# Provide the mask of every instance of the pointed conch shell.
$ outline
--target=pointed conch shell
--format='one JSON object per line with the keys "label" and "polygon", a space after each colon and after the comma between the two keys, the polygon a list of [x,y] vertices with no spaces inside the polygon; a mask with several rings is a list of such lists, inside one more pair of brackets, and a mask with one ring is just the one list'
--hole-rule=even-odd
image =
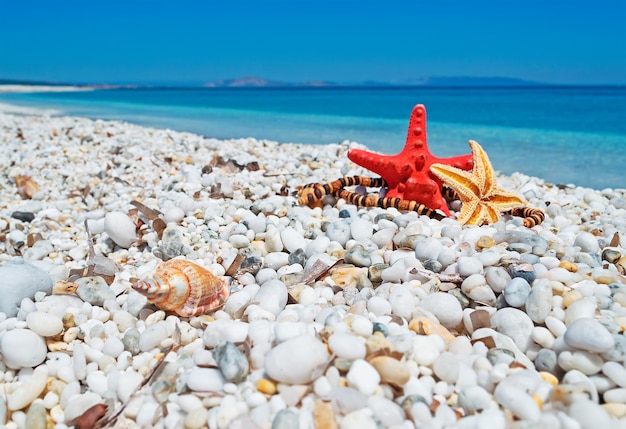
{"label": "pointed conch shell", "polygon": [[223,305],[230,293],[230,284],[226,278],[216,276],[206,269],[187,260],[174,259],[160,264],[152,277],[141,280],[131,286],[134,290],[146,296],[149,302],[164,310],[174,312],[183,317],[189,317],[201,314],[217,309]]}

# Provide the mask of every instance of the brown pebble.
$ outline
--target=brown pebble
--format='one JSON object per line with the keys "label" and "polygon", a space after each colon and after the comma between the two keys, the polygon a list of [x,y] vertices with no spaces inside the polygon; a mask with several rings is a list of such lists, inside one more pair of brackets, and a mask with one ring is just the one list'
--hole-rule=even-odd
{"label": "brown pebble", "polygon": [[339,425],[337,425],[333,408],[331,403],[327,401],[323,401],[322,399],[318,399],[315,403],[314,408],[314,420],[315,422],[314,427],[318,429],[337,429]]}
{"label": "brown pebble", "polygon": [[448,345],[456,337],[440,324],[432,321],[425,317],[416,317],[410,321],[409,325],[409,329],[421,335],[431,335],[435,334],[441,336]]}
{"label": "brown pebble", "polygon": [[485,310],[480,309],[473,311],[470,315],[470,320],[472,325],[473,331],[481,328],[489,327],[491,326],[490,321],[490,316],[489,312]]}
{"label": "brown pebble", "polygon": [[584,297],[583,296],[579,291],[575,290],[571,290],[563,294],[563,306],[564,308],[568,308],[571,304],[580,299]]}
{"label": "brown pebble", "polygon": [[482,236],[477,240],[476,245],[476,249],[481,249],[490,248],[496,245],[495,241],[493,237],[487,236]]}
{"label": "brown pebble", "polygon": [[578,267],[577,264],[570,262],[566,260],[562,260],[559,264],[559,267],[563,268],[570,272],[575,273],[578,271]]}
{"label": "brown pebble", "polygon": [[388,356],[377,356],[367,361],[376,369],[381,378],[381,382],[395,386],[401,386],[408,382],[410,378],[410,372],[407,366],[396,359]]}

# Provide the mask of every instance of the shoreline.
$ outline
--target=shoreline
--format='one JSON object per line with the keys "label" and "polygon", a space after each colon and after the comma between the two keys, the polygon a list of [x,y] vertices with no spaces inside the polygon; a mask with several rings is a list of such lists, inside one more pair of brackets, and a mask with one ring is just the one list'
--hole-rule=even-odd
{"label": "shoreline", "polygon": [[58,85],[60,86],[52,85],[26,85],[0,84],[0,93],[25,93],[48,92],[66,92],[87,91],[91,91],[97,89],[93,87],[80,86]]}
{"label": "shoreline", "polygon": [[[626,341],[623,334],[626,323],[626,190],[558,187],[519,173],[497,176],[498,184],[546,212],[545,222],[528,230],[519,218],[504,217],[495,224],[469,228],[448,217],[440,221],[393,209],[355,207],[339,199],[336,205],[313,209],[297,205],[295,195],[280,196],[283,185],[292,191],[310,182],[326,182],[347,175],[373,175],[347,160],[348,142],[320,146],[249,139],[218,140],[197,135],[118,122],[71,117],[24,116],[0,113],[1,163],[4,174],[0,178],[1,277],[29,284],[40,275],[45,285],[33,293],[10,281],[0,285],[5,314],[0,313],[0,354],[0,423],[16,429],[25,421],[53,421],[59,429],[72,426],[92,405],[108,403],[113,410],[123,409],[116,423],[124,426],[203,427],[290,425],[312,427],[331,422],[342,427],[416,427],[503,428],[518,424],[563,427],[576,421],[582,428],[605,427],[626,428]],[[130,287],[136,279],[146,278],[167,258],[186,259],[206,268],[214,275],[230,277],[231,293],[223,307],[204,315],[181,317],[158,310]],[[329,268],[308,281],[317,260]],[[158,365],[160,369],[151,380],[143,379]],[[97,278],[84,274],[91,265]]]}

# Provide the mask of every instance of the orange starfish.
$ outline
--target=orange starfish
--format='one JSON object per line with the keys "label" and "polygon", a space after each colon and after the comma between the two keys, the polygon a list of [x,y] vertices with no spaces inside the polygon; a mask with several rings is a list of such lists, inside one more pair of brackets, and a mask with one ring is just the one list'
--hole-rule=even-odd
{"label": "orange starfish", "polygon": [[498,220],[501,212],[520,205],[522,201],[518,196],[497,186],[494,170],[486,153],[476,141],[469,141],[473,159],[473,169],[471,173],[457,168],[442,164],[433,164],[429,169],[447,185],[454,190],[462,202],[462,207],[457,219],[462,224],[480,225],[484,223],[493,223]]}
{"label": "orange starfish", "polygon": [[466,170],[472,169],[472,158],[470,154],[448,158],[437,158],[430,153],[427,143],[426,132],[426,108],[421,104],[414,107],[409,124],[406,142],[401,153],[394,155],[384,155],[358,149],[350,149],[347,155],[350,160],[380,175],[386,181],[388,189],[386,197],[396,198],[418,202],[434,210],[438,209],[442,211],[448,216],[450,215],[446,202],[441,194],[442,184],[441,180],[430,171],[430,165],[437,163],[447,164]]}

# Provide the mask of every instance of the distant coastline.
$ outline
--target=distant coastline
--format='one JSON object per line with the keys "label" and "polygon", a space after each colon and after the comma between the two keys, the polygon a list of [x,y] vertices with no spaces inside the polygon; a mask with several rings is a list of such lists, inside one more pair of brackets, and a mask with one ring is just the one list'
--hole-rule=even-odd
{"label": "distant coastline", "polygon": [[46,92],[57,92],[90,91],[96,88],[67,85],[40,85],[18,84],[0,84],[0,93],[23,93]]}
{"label": "distant coastline", "polygon": [[222,80],[211,82],[189,82],[185,83],[163,82],[121,84],[111,83],[63,83],[9,79],[0,79],[0,92],[55,92],[82,91],[114,89],[203,89],[287,89],[291,88],[295,89],[354,88],[382,88],[386,89],[401,88],[433,88],[437,89],[446,88],[474,88],[478,89],[501,88],[599,87],[624,87],[624,85],[558,84],[526,80],[517,78],[499,77],[442,76],[435,76],[398,82],[370,81],[346,82],[336,82],[319,80],[300,82],[292,82],[273,80],[256,77],[248,77]]}

